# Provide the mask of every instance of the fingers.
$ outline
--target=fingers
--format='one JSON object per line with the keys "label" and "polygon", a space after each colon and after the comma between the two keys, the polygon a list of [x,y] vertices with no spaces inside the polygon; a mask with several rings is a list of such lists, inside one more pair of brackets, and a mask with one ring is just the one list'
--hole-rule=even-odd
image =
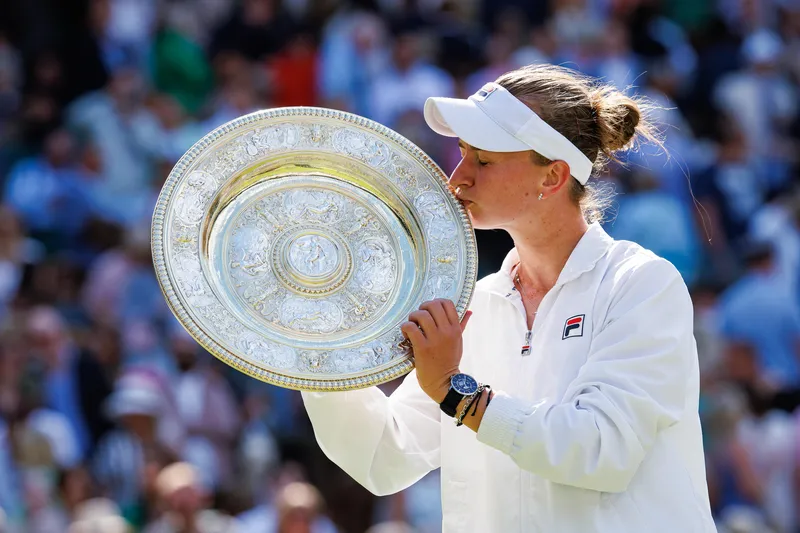
{"label": "fingers", "polygon": [[443,304],[443,300],[433,300],[431,301],[425,302],[420,306],[420,310],[424,310],[429,312],[438,328],[444,328],[456,322],[451,322]]}
{"label": "fingers", "polygon": [[458,313],[453,302],[446,299],[438,299],[425,302],[421,305],[419,310],[412,312],[409,316],[409,323],[414,324],[418,326],[417,330],[421,329],[424,337],[431,333],[436,329],[445,330],[454,328],[458,325],[462,333],[465,329],[467,324],[472,314],[472,311],[467,311],[462,319],[459,319]]}
{"label": "fingers", "polygon": [[409,321],[416,323],[425,334],[433,332],[437,326],[430,312],[426,310],[413,311],[409,316]]}
{"label": "fingers", "polygon": [[462,333],[465,330],[470,318],[472,315],[472,311],[468,309],[465,314],[463,319],[461,321],[461,329]]}
{"label": "fingers", "polygon": [[455,304],[451,300],[447,299],[441,300],[444,309],[447,314],[451,324],[455,324],[459,323],[459,318],[457,310]]}
{"label": "fingers", "polygon": [[404,336],[414,345],[418,345],[425,340],[423,333],[415,322],[407,321],[402,324],[400,328]]}

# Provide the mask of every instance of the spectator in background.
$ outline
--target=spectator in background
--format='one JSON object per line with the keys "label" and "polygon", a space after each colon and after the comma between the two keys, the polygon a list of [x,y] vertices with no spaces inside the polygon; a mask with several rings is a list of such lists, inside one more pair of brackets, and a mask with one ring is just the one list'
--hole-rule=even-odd
{"label": "spectator in background", "polygon": [[630,34],[627,26],[619,21],[611,20],[598,39],[599,52],[594,70],[597,76],[607,80],[623,92],[630,92],[633,86],[638,84],[638,78],[644,67],[640,58],[632,51],[630,43]]}
{"label": "spectator in background", "polygon": [[280,107],[317,105],[317,91],[318,85],[317,74],[318,60],[312,34],[306,30],[291,37],[278,54],[272,59],[266,62],[268,77],[272,85],[271,98],[273,106]]}
{"label": "spectator in background", "polygon": [[179,373],[171,383],[175,394],[179,416],[187,431],[182,457],[196,468],[205,487],[212,491],[233,483],[233,450],[241,423],[239,408],[230,386],[220,372],[219,362],[202,349],[183,327],[176,325],[171,332],[171,352],[176,359]]}
{"label": "spectator in background", "polygon": [[152,46],[152,56],[151,65],[154,88],[174,99],[182,107],[181,111],[189,113],[197,113],[211,93],[214,81],[212,67],[203,49],[173,25],[167,24],[156,33]]}
{"label": "spectator in background", "polygon": [[636,242],[672,263],[680,273],[687,285],[691,286],[698,278],[700,264],[698,260],[699,247],[692,214],[686,205],[674,196],[660,189],[655,176],[645,169],[636,169],[628,175],[628,189],[619,202],[619,211],[614,220],[609,222],[609,234],[616,238]]}
{"label": "spectator in background", "polygon": [[33,265],[42,260],[45,251],[39,242],[26,236],[19,217],[15,211],[6,205],[0,205],[0,320],[6,318],[8,309],[21,287],[26,267]]}
{"label": "spectator in background", "polygon": [[90,472],[85,466],[60,471],[57,482],[57,512],[59,516],[59,522],[64,526],[59,528],[60,532],[66,530],[68,525],[80,519],[81,513],[86,504],[92,500],[94,487]]}
{"label": "spectator in background", "polygon": [[265,481],[271,480],[280,464],[280,451],[270,423],[271,414],[276,410],[276,406],[271,404],[266,385],[250,392],[245,397],[243,407],[245,417],[242,429],[236,446],[238,461],[235,466],[238,473],[236,477],[238,486],[245,489],[254,499],[257,506],[271,499],[272,495]]}
{"label": "spectator in background", "polygon": [[[140,72],[130,65],[115,71],[107,86],[101,90],[86,94],[71,104],[67,110],[67,124],[69,128],[88,140],[97,148],[101,163],[100,178],[93,186],[93,202],[100,218],[124,225],[133,225],[144,219],[149,219],[152,212],[149,202],[148,186],[153,172],[153,161],[160,151],[157,121],[149,111],[143,107],[144,81]],[[125,202],[120,202],[119,198],[125,198]]]}
{"label": "spectator in background", "polygon": [[768,186],[758,168],[749,160],[746,139],[734,122],[724,121],[718,126],[719,143],[715,163],[704,172],[695,177],[694,192],[702,208],[695,212],[697,219],[696,226],[705,228],[707,224],[709,234],[705,241],[708,260],[707,274],[728,283],[739,273],[738,255],[737,250],[747,235],[749,222],[766,197]]}
{"label": "spectator in background", "polygon": [[18,423],[28,431],[34,432],[47,440],[53,457],[54,466],[63,469],[70,469],[75,467],[83,460],[84,456],[75,429],[69,418],[63,413],[46,406],[44,401],[45,389],[44,377],[32,360],[28,364],[17,386],[19,393],[19,403],[17,409]]}
{"label": "spectator in background", "polygon": [[515,50],[515,44],[510,36],[499,33],[494,33],[487,38],[486,47],[486,66],[472,74],[467,78],[464,90],[467,94],[473,94],[482,87],[487,79],[496,79],[504,73],[514,69],[516,66],[512,57]]}
{"label": "spectator in background", "polygon": [[42,156],[22,161],[11,170],[4,192],[4,199],[9,206],[16,211],[28,230],[51,250],[76,247],[76,240],[93,211],[87,193],[87,183],[76,167],[74,138],[65,130],[61,129],[53,132],[46,139]]}
{"label": "spectator in background", "polygon": [[703,422],[706,432],[705,444],[707,459],[707,474],[712,511],[719,522],[724,520],[732,513],[744,508],[752,511],[760,516],[759,508],[763,499],[763,485],[757,474],[738,433],[739,422],[746,416],[748,408],[745,396],[734,388],[727,387],[717,391],[709,400]]}
{"label": "spectator in background", "polygon": [[778,532],[793,532],[793,525],[796,520],[794,503],[796,492],[794,485],[797,466],[795,459],[797,445],[794,418],[783,409],[781,395],[776,395],[770,384],[760,378],[758,355],[755,349],[749,342],[737,339],[727,339],[723,375],[740,395],[744,403],[735,421],[733,440],[740,447],[738,461],[747,461],[747,467],[758,483],[758,505],[754,506],[762,512],[768,524]]}
{"label": "spectator in background", "polygon": [[786,141],[788,129],[798,113],[798,91],[779,67],[784,46],[779,37],[770,31],[762,29],[754,32],[745,39],[741,52],[746,63],[746,69],[726,75],[715,89],[715,102],[719,109],[736,123],[745,137],[748,154],[764,173],[768,190],[780,188],[789,177],[788,157],[792,148]]}
{"label": "spectator in background", "polygon": [[727,337],[747,341],[753,345],[758,355],[758,372],[775,390],[800,388],[800,306],[795,295],[788,293],[781,277],[776,275],[773,249],[768,243],[752,242],[744,250],[746,273],[720,296],[719,307],[721,330]]}
{"label": "spectator in background", "polygon": [[92,354],[78,347],[70,337],[62,319],[54,309],[44,306],[33,308],[27,318],[26,332],[33,359],[44,366],[45,404],[65,416],[76,433],[78,441],[78,460],[82,460],[91,452],[98,441],[109,428],[109,423],[102,409],[103,402],[110,392],[110,385],[102,368]]}
{"label": "spectator in background", "polygon": [[118,507],[113,501],[102,498],[96,498],[84,502],[77,510],[75,519],[70,525],[66,533],[131,533],[131,528],[121,515]]}
{"label": "spectator in background", "polygon": [[104,0],[108,4],[107,11],[107,16],[101,42],[104,49],[109,50],[116,50],[118,54],[123,55],[131,60],[135,64],[144,66],[151,45],[151,41],[156,25],[160,0]]}
{"label": "spectator in background", "polygon": [[412,109],[422,109],[425,101],[430,96],[439,94],[449,96],[454,94],[453,82],[449,75],[422,57],[421,29],[413,22],[402,21],[396,24],[393,33],[394,40],[391,59],[385,70],[377,75],[372,86],[370,98],[370,114],[377,121],[390,127],[394,126],[400,116],[405,112]]}
{"label": "spectator in background", "polygon": [[356,113],[365,116],[369,114],[369,92],[371,80],[382,70],[388,51],[388,33],[385,21],[375,13],[343,2],[323,27],[319,53],[319,93],[323,105]]}
{"label": "spectator in background", "polygon": [[292,462],[287,462],[278,470],[267,477],[266,497],[256,506],[237,516],[237,533],[281,533],[293,531],[306,531],[310,533],[337,533],[337,528],[324,512],[323,497],[317,489],[307,481],[303,468]]}
{"label": "spectator in background", "polygon": [[104,436],[93,459],[92,470],[102,491],[120,506],[123,515],[134,524],[141,524],[145,519],[145,486],[147,465],[153,461],[164,463],[175,457],[178,450],[171,449],[160,430],[163,418],[168,408],[163,390],[153,375],[143,372],[129,372],[117,381],[114,391],[104,406],[110,415],[117,423],[118,427]]}
{"label": "spectator in background", "polygon": [[167,466],[158,474],[155,484],[160,507],[163,511],[161,517],[146,526],[143,533],[236,533],[236,524],[232,518],[209,508],[208,488],[203,486],[199,474],[196,469],[187,463],[174,463]]}
{"label": "spectator in background", "polygon": [[[321,494],[313,485],[301,482],[292,482],[281,489],[276,497],[277,517],[277,526],[274,530],[275,533],[313,533],[324,528],[314,527],[323,511],[323,502]],[[333,533],[334,529],[327,527],[328,532]]]}
{"label": "spectator in background", "polygon": [[761,206],[750,220],[748,233],[751,237],[760,241],[768,242],[772,245],[775,255],[776,274],[782,278],[788,291],[800,298],[800,186],[775,197]]}
{"label": "spectator in background", "polygon": [[218,52],[235,50],[251,61],[259,61],[270,55],[279,51],[292,34],[293,27],[291,19],[282,11],[281,3],[276,0],[243,0],[227,22],[223,23],[215,32],[209,48],[209,55],[213,58]]}
{"label": "spectator in background", "polygon": [[81,300],[91,320],[99,324],[120,328],[125,306],[123,303],[125,296],[127,284],[136,269],[146,263],[150,256],[149,245],[150,236],[147,227],[140,225],[126,231],[121,245],[110,249],[99,255],[88,270],[83,288]]}

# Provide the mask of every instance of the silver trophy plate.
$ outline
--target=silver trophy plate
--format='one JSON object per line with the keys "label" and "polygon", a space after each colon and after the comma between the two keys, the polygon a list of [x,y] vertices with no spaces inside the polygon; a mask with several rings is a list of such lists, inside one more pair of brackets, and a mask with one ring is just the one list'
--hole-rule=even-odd
{"label": "silver trophy plate", "polygon": [[448,188],[445,174],[423,151],[397,133],[366,118],[328,109],[302,107],[264,110],[238,118],[207,134],[180,159],[164,184],[153,216],[152,243],[154,266],[166,300],[176,317],[198,342],[219,359],[254,378],[286,388],[313,391],[352,390],[386,382],[410,372],[414,358],[398,326],[423,302],[440,297],[452,300],[462,318],[473,294],[477,270],[477,253],[473,229],[464,208]]}

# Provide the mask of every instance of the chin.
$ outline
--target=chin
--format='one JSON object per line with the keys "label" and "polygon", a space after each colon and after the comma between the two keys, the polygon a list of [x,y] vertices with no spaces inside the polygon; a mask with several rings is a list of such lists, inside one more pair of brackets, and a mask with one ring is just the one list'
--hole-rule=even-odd
{"label": "chin", "polygon": [[486,221],[482,220],[478,217],[470,215],[471,222],[474,229],[483,230],[495,229],[495,226],[486,222]]}
{"label": "chin", "polygon": [[494,220],[489,217],[483,216],[479,213],[475,213],[469,209],[468,212],[473,228],[480,230],[493,230],[502,228],[502,221],[496,218]]}

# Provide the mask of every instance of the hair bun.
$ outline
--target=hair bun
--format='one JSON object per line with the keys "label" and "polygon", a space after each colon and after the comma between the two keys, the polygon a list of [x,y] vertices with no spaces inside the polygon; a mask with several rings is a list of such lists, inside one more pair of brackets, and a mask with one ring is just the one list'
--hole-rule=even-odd
{"label": "hair bun", "polygon": [[591,100],[596,122],[598,127],[601,146],[601,151],[610,157],[613,153],[627,148],[634,140],[642,114],[638,102],[614,89],[607,87],[602,87],[594,91],[591,95]]}

